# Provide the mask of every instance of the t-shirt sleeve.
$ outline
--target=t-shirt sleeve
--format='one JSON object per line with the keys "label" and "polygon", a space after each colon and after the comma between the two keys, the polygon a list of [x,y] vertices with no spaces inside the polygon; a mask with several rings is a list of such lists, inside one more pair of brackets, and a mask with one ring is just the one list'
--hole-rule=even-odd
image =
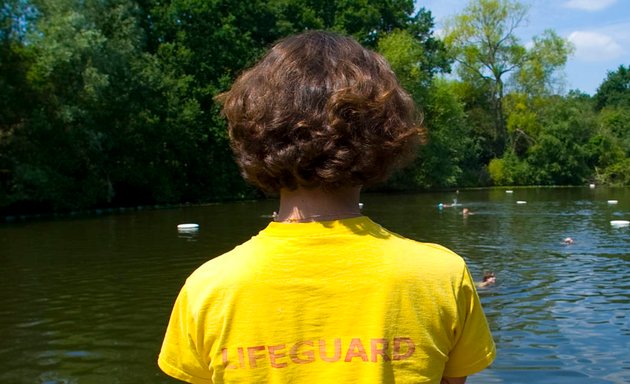
{"label": "t-shirt sleeve", "polygon": [[496,348],[472,278],[468,269],[464,268],[461,285],[459,289],[457,301],[459,319],[455,328],[455,344],[449,355],[444,372],[445,377],[459,377],[468,376],[482,370],[491,364],[496,355]]}
{"label": "t-shirt sleeve", "polygon": [[177,297],[169,322],[158,359],[158,365],[160,369],[170,376],[189,383],[212,383],[212,373],[201,357],[195,323],[195,319],[190,309],[186,290],[186,286],[184,286]]}

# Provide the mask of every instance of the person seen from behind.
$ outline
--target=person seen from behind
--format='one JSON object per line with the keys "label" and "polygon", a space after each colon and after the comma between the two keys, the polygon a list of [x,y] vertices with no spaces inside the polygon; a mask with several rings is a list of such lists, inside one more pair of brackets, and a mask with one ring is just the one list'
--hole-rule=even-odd
{"label": "person seen from behind", "polygon": [[391,173],[411,161],[424,137],[411,97],[402,89],[386,60],[349,37],[322,31],[311,31],[282,39],[253,67],[243,73],[228,91],[218,96],[227,120],[232,149],[245,179],[269,194],[279,194],[279,209],[273,220],[254,237],[230,251],[205,263],[188,277],[175,302],[157,362],[166,374],[189,383],[464,383],[467,377],[488,367],[495,357],[495,346],[472,279],[463,258],[441,245],[412,241],[382,227],[359,212],[360,188],[385,181]]}

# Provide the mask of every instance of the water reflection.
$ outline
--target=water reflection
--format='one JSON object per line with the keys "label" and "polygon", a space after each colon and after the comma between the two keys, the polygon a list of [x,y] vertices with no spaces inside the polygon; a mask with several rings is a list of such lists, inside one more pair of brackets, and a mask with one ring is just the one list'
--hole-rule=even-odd
{"label": "water reflection", "polygon": [[[630,228],[612,228],[609,220],[630,218],[630,189],[549,188],[533,189],[461,191],[457,194],[365,195],[363,212],[390,229],[419,240],[442,243],[466,258],[474,276],[479,280],[486,269],[497,273],[497,284],[479,291],[497,342],[499,356],[492,368],[470,378],[469,383],[630,383]],[[173,300],[184,279],[197,265],[247,239],[266,225],[277,206],[274,201],[225,204],[157,211],[129,212],[117,216],[18,223],[0,226],[0,383],[171,383],[157,368],[155,360]],[[176,230],[179,223],[199,223],[199,231],[189,233]],[[438,209],[438,203],[455,199],[462,206]],[[575,239],[572,245],[563,244],[564,237]],[[462,216],[464,206],[475,214]]]}

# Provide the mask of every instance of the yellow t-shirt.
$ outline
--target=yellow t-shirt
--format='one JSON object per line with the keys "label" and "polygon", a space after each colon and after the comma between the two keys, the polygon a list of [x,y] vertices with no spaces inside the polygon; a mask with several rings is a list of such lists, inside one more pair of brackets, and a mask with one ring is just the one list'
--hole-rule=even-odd
{"label": "yellow t-shirt", "polygon": [[229,252],[205,263],[188,278],[175,303],[158,362],[164,372],[183,381],[195,383],[438,383],[442,376],[457,377],[470,375],[487,367],[495,358],[495,347],[471,277],[463,259],[444,247],[409,240],[384,229],[366,217],[318,223],[272,223],[256,236]]}

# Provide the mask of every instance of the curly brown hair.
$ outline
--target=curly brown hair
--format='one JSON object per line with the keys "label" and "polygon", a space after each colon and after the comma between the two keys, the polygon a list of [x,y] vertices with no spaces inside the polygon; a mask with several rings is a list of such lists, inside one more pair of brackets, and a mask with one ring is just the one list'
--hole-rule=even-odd
{"label": "curly brown hair", "polygon": [[253,67],[242,74],[234,83],[230,90],[216,97],[223,105],[223,113],[227,120],[232,149],[245,180],[267,192],[278,192],[282,189],[313,188],[336,189],[349,186],[372,185],[386,180],[393,171],[413,159],[424,136],[419,117],[411,98],[401,87],[389,65],[382,56],[363,47],[352,38],[324,31],[311,31],[282,39]]}

